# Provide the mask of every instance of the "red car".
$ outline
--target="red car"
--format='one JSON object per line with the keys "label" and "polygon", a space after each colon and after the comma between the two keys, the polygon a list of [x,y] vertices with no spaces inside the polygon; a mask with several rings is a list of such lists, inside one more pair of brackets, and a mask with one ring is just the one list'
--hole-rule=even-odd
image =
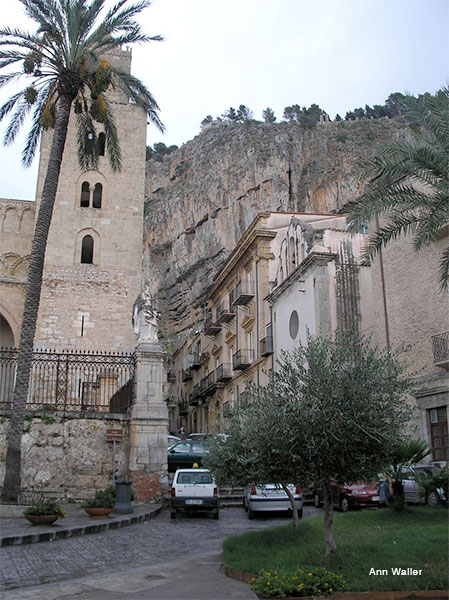
{"label": "red car", "polygon": [[[378,481],[368,483],[360,482],[348,484],[339,484],[333,480],[331,482],[333,505],[344,513],[351,509],[357,509],[365,507],[379,507]],[[317,486],[313,493],[314,506],[318,507],[323,505],[323,492],[321,488]]]}

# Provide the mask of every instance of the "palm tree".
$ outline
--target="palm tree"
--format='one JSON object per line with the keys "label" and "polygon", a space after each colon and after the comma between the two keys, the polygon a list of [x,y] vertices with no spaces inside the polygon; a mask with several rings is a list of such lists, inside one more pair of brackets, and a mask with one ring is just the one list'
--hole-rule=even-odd
{"label": "palm tree", "polygon": [[163,126],[158,116],[159,107],[144,84],[108,61],[108,52],[134,42],[161,41],[161,36],[151,37],[144,35],[134,17],[150,4],[150,0],[143,0],[131,5],[128,0],[120,0],[108,11],[103,11],[105,0],[18,0],[24,5],[26,13],[37,24],[37,31],[33,34],[8,27],[0,29],[0,67],[8,71],[0,75],[0,86],[26,78],[25,86],[0,107],[0,120],[11,115],[3,143],[8,144],[13,142],[27,115],[31,114],[32,123],[22,157],[24,166],[30,166],[43,130],[53,129],[50,155],[38,214],[35,225],[19,348],[18,362],[9,433],[2,501],[16,501],[21,488],[21,442],[30,374],[35,331],[39,305],[46,245],[54,204],[70,115],[73,107],[78,127],[78,157],[82,169],[96,168],[98,160],[96,123],[100,123],[104,129],[107,151],[112,169],[118,171],[121,165],[120,149],[113,116],[106,93],[110,88],[118,88],[147,113],[149,120],[163,131]]}
{"label": "palm tree", "polygon": [[[374,218],[384,218],[384,224],[370,237],[362,258],[367,263],[384,246],[402,234],[413,233],[413,244],[417,251],[430,241],[437,239],[442,234],[449,221],[449,91],[448,87],[444,87],[434,96],[427,94],[418,98],[403,96],[404,111],[415,132],[415,138],[411,141],[396,141],[391,143],[375,155],[369,166],[369,172],[372,178],[369,190],[348,206],[352,231],[358,231],[363,224]],[[442,253],[440,263],[440,278],[441,290],[449,286],[449,246]]]}
{"label": "palm tree", "polygon": [[392,496],[391,503],[395,510],[400,511],[404,509],[405,505],[403,481],[406,476],[406,467],[413,464],[420,463],[425,457],[429,455],[431,451],[424,440],[403,440],[395,449],[392,456],[392,466],[388,473],[392,480]]}

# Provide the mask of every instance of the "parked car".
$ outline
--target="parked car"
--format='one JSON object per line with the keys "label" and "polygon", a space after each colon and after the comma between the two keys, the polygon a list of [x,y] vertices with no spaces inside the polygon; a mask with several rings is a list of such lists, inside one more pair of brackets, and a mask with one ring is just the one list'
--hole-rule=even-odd
{"label": "parked car", "polygon": [[210,471],[206,469],[196,468],[190,469],[177,469],[173,479],[170,500],[170,515],[172,519],[176,518],[177,513],[184,512],[211,511],[214,519],[219,519],[220,500],[217,486]]}
{"label": "parked car", "polygon": [[196,463],[201,466],[203,457],[208,451],[206,448],[204,443],[187,440],[178,442],[170,447],[167,452],[168,464],[168,472],[174,472],[179,468],[191,468]]}
{"label": "parked car", "polygon": [[[351,509],[358,509],[366,507],[379,507],[378,483],[377,480],[368,484],[363,482],[339,484],[332,479],[331,485],[333,505],[344,513]],[[323,505],[323,491],[320,486],[316,486],[313,494],[314,504],[317,508]]]}
{"label": "parked car", "polygon": [[[244,507],[248,514],[248,519],[253,519],[257,513],[278,512],[291,512],[291,506],[290,500],[287,494],[280,485],[271,483],[263,485],[257,485],[254,483],[245,488],[244,503]],[[293,493],[297,508],[300,519],[303,514],[303,499],[300,486],[291,484],[287,487]]]}
{"label": "parked car", "polygon": [[193,433],[189,435],[187,439],[192,441],[203,442],[204,442],[207,437],[208,434],[204,433]]}
{"label": "parked car", "polygon": [[[404,467],[405,476],[403,480],[404,494],[404,498],[407,503],[424,503],[425,499],[421,496],[418,482],[416,481],[415,476],[426,478],[426,477],[431,478],[440,473],[441,469],[435,465],[421,464]],[[427,501],[429,505],[434,506],[438,504],[439,499],[446,500],[443,490],[439,488],[435,491],[431,491],[428,496]]]}
{"label": "parked car", "polygon": [[169,448],[173,445],[181,440],[179,437],[169,434],[167,440],[167,447]]}

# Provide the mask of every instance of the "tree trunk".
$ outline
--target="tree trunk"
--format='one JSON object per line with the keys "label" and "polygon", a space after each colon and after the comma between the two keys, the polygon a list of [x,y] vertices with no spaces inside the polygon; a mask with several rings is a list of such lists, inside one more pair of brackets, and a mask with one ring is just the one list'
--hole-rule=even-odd
{"label": "tree trunk", "polygon": [[326,481],[322,483],[324,495],[323,501],[324,515],[324,528],[325,550],[325,556],[328,556],[336,551],[336,547],[334,539],[334,517],[332,495],[332,490],[330,481]]}
{"label": "tree trunk", "polygon": [[27,284],[19,348],[15,387],[14,389],[6,458],[6,467],[2,494],[1,498],[3,502],[17,502],[21,489],[21,444],[32,362],[34,340],[40,299],[44,262],[46,246],[56,193],[68,126],[71,105],[73,100],[72,96],[61,96],[59,104],[55,124],[49,160],[43,189],[41,202],[35,226]]}
{"label": "tree trunk", "polygon": [[296,502],[293,495],[287,486],[283,484],[281,484],[284,491],[285,491],[289,498],[291,504],[292,510],[293,520],[294,526],[295,528],[299,528],[299,523],[300,523]]}

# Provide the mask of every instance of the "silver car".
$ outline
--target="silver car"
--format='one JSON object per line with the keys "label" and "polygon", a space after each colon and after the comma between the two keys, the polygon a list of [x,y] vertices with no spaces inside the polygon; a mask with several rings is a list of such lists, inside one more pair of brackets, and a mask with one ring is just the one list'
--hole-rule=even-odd
{"label": "silver car", "polygon": [[[289,513],[292,509],[290,500],[287,494],[279,484],[274,484],[256,485],[254,483],[246,487],[244,499],[244,508],[247,510],[249,519],[253,519],[257,513],[278,512],[284,512]],[[290,484],[288,487],[294,497],[300,519],[303,513],[303,497],[299,485]]]}
{"label": "silver car", "polygon": [[[441,469],[434,465],[422,464],[420,465],[413,465],[403,468],[406,474],[403,479],[404,494],[404,498],[407,503],[424,503],[424,499],[421,496],[418,483],[415,478],[415,473],[419,477],[432,477],[439,474]],[[443,491],[441,488],[436,491],[430,492],[427,501],[429,505],[434,506],[438,504],[439,500],[438,496],[444,500],[445,500]]]}

